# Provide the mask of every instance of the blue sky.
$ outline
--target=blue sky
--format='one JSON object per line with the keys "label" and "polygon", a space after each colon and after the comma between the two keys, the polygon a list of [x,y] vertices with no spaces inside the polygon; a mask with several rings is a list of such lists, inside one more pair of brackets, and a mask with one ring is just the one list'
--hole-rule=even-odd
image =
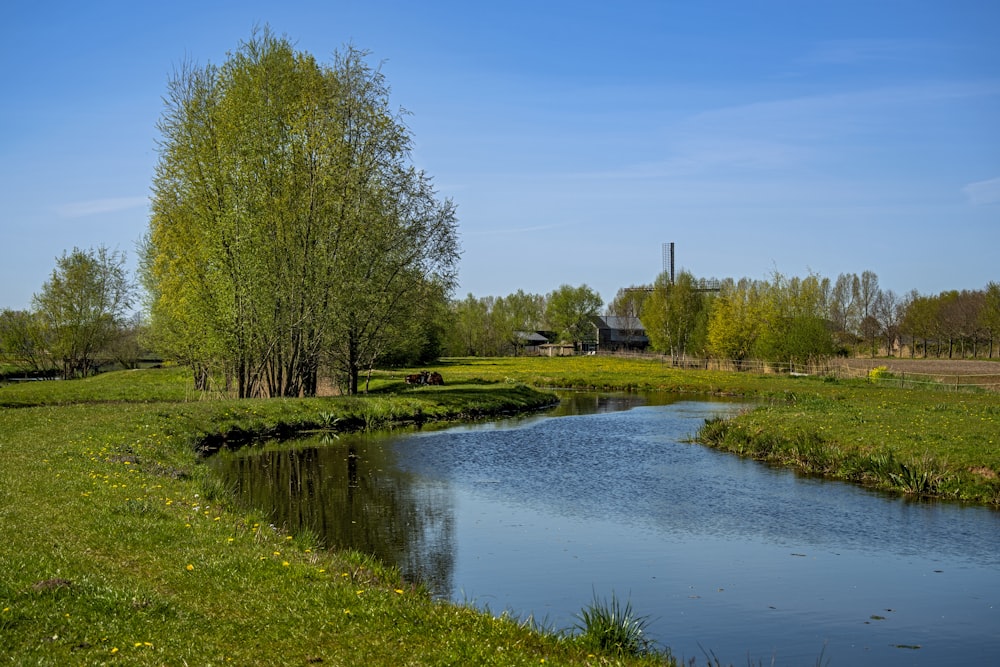
{"label": "blue sky", "polygon": [[5,10],[7,33],[0,44],[0,200],[0,308],[27,308],[64,250],[102,245],[127,252],[134,265],[135,245],[147,227],[149,185],[156,160],[157,123],[169,74],[184,61],[218,64],[262,23],[326,62],[347,43],[369,50],[392,86],[394,103],[407,109],[414,143],[413,159],[457,205],[463,249],[458,296],[548,292],[563,284],[588,284],[608,302],[620,287],[652,282],[662,268],[662,243],[676,242],[678,265],[701,277],[765,278],[775,269],[786,275],[876,272],[884,289],[933,293],[949,289],[978,289],[1000,278],[1000,6],[995,0],[787,2],[467,2],[214,2],[17,2]]}

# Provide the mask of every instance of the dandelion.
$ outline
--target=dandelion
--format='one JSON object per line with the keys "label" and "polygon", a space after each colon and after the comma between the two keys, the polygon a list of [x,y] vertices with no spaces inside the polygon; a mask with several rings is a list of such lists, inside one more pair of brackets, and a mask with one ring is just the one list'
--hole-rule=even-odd
{"label": "dandelion", "polygon": [[117,647],[113,647],[110,652],[113,655],[119,652],[119,650]]}
{"label": "dandelion", "polygon": [[404,592],[404,590],[402,589],[395,589],[395,593],[402,595]]}
{"label": "dandelion", "polygon": [[291,564],[287,561],[283,561],[282,565],[285,567],[291,566],[289,565]]}
{"label": "dandelion", "polygon": [[186,570],[189,571],[193,571],[194,568],[193,564],[187,564],[186,566]]}

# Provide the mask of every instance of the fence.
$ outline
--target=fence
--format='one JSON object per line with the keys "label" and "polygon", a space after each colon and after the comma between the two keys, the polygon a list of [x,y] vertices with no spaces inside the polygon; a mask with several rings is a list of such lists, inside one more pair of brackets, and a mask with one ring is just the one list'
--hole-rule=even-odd
{"label": "fence", "polygon": [[760,360],[732,360],[707,358],[681,357],[644,352],[597,352],[601,356],[643,359],[658,361],[673,368],[711,370],[765,374],[782,374],[796,376],[822,376],[840,379],[864,379],[880,385],[915,388],[922,387],[959,391],[976,390],[1000,391],[1000,362],[995,373],[922,372],[890,369],[871,376],[871,371],[878,367],[884,367],[884,362],[876,359],[860,367],[853,367],[844,360],[837,358],[806,363],[764,361]]}

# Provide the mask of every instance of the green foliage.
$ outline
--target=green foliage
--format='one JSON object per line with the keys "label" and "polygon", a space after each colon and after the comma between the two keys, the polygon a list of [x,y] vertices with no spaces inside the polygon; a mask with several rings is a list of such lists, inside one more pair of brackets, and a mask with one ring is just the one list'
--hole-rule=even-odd
{"label": "green foliage", "polygon": [[593,338],[594,332],[592,318],[598,314],[603,304],[600,296],[585,285],[574,287],[567,285],[562,285],[546,296],[545,318],[549,327],[559,335],[560,340],[577,345]]}
{"label": "green foliage", "polygon": [[763,315],[764,305],[762,294],[764,287],[760,282],[743,279],[738,282],[724,281],[719,294],[713,303],[709,320],[708,337],[709,350],[712,355],[720,358],[740,361],[750,358],[765,322]]}
{"label": "green foliage", "polygon": [[545,309],[545,297],[518,291],[505,297],[486,297],[478,298],[469,293],[464,300],[453,302],[450,307],[450,324],[446,349],[451,356],[498,356],[517,352],[524,345],[521,334],[536,331],[542,327]]}
{"label": "green foliage", "polygon": [[64,378],[89,375],[94,369],[96,355],[105,349],[115,340],[133,300],[133,287],[125,268],[125,254],[113,252],[102,246],[94,250],[84,251],[77,248],[57,259],[56,267],[33,301],[45,350],[54,362],[60,366]]}
{"label": "green foliage", "polygon": [[0,312],[0,358],[6,359],[14,369],[38,373],[47,370],[51,365],[45,331],[41,318],[37,313],[6,309]]}
{"label": "green foliage", "polygon": [[644,635],[650,619],[635,614],[629,600],[622,604],[613,592],[609,600],[600,600],[595,596],[593,601],[579,613],[577,629],[585,645],[598,652],[609,653],[620,657],[646,655],[653,651],[652,642]]}
{"label": "green foliage", "polygon": [[224,377],[240,397],[314,395],[320,366],[328,366],[347,393],[357,393],[359,374],[385,355],[420,356],[425,352],[398,342],[430,334],[431,327],[413,325],[444,301],[454,282],[458,255],[455,210],[450,201],[438,201],[429,178],[406,163],[411,140],[400,113],[390,110],[388,87],[381,73],[364,62],[366,54],[350,47],[327,66],[264,29],[231,53],[221,67],[184,68],[171,80],[160,125],[160,156],[154,181],[153,211],[141,266],[149,296],[154,338],[165,351],[193,365],[199,378]]}
{"label": "green foliage", "polygon": [[697,281],[691,273],[682,270],[672,284],[668,273],[663,273],[657,278],[652,292],[643,304],[642,320],[653,349],[679,358],[690,352],[703,352],[709,302],[709,297],[697,289]]}

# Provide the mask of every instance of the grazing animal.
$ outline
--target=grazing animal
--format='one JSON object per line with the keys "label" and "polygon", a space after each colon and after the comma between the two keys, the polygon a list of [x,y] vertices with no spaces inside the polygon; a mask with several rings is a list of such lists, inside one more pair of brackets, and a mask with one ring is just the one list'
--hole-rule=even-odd
{"label": "grazing animal", "polygon": [[424,373],[420,373],[408,375],[405,378],[406,384],[417,385],[426,384],[427,380],[427,374],[425,371]]}

